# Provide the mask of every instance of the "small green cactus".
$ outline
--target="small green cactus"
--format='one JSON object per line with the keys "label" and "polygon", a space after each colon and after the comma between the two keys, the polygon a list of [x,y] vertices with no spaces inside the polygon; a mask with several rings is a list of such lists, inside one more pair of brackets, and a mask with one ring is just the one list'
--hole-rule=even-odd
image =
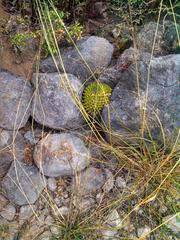
{"label": "small green cactus", "polygon": [[112,90],[111,87],[104,83],[97,83],[95,82],[86,87],[83,93],[83,105],[87,113],[91,115],[95,115],[101,111],[106,104],[107,106],[110,102],[110,98]]}

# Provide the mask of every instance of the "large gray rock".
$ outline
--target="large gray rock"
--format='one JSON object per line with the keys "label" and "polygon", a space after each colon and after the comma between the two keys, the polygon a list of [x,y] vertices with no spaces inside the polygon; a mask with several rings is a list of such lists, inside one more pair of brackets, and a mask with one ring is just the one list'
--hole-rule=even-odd
{"label": "large gray rock", "polygon": [[12,73],[4,71],[0,71],[0,127],[11,130],[16,129],[18,129],[24,126],[28,120],[28,119],[30,115],[30,109],[32,94],[32,88],[30,82],[27,81],[21,77],[13,75]]}
{"label": "large gray rock", "polygon": [[46,184],[35,166],[31,166],[23,164],[19,162],[13,162],[8,172],[4,178],[2,182],[2,186],[6,193],[7,197],[11,202],[20,206],[30,204],[34,204],[39,197]]}
{"label": "large gray rock", "polygon": [[164,20],[163,25],[156,22],[150,22],[146,24],[145,25],[139,32],[137,35],[136,41],[138,49],[141,51],[152,53],[152,49],[153,51],[153,55],[156,56],[161,56],[173,53],[180,53],[180,47],[178,41],[178,33],[177,33],[180,29],[180,25],[175,23],[171,21],[165,21]]}
{"label": "large gray rock", "polygon": [[[75,48],[65,52],[62,56],[63,62],[64,67],[67,73],[70,73],[76,76],[82,80],[83,82],[93,74],[94,72],[99,71],[103,68],[106,68],[109,64],[110,63],[113,52],[113,45],[109,43],[106,39],[94,36],[90,37],[84,41],[80,41],[77,45],[79,52]],[[52,72],[57,71],[53,61],[51,57],[41,62],[40,68],[40,72]],[[62,71],[64,71],[61,63],[60,63],[57,58],[58,65]]]}
{"label": "large gray rock", "polygon": [[156,25],[158,24],[155,22],[149,22],[143,27],[137,35],[136,44],[137,42],[137,47],[142,51],[151,53],[152,51],[154,40],[155,38],[155,43],[153,51],[153,55],[156,56],[162,55],[165,54],[165,50],[163,47],[163,42],[164,44],[163,37],[163,26],[160,24]]}
{"label": "large gray rock", "polygon": [[76,97],[80,102],[81,100],[83,88],[81,82],[74,76],[70,74],[67,75],[67,79],[65,74],[61,75],[57,73],[50,73],[48,74],[39,74],[39,82],[36,81],[36,75],[34,75],[33,80],[34,85],[36,88],[32,106],[32,115],[35,120],[39,123],[45,126],[56,129],[65,129],[63,128],[70,129],[80,127],[84,121],[82,116],[80,112],[73,99]]}
{"label": "large gray rock", "polygon": [[[52,73],[57,72],[57,71],[59,68],[60,63],[59,63],[60,61],[57,56],[56,58],[55,56],[55,60],[57,64],[57,67],[56,64],[54,62],[53,58],[51,56],[41,61],[40,66],[40,72],[43,73]],[[37,69],[34,69],[34,73],[36,70]]]}
{"label": "large gray rock", "polygon": [[54,177],[62,176],[73,175],[87,167],[89,163],[90,157],[89,151],[86,147],[84,143],[81,139],[70,133],[63,133],[61,134],[53,134],[49,135],[40,141],[37,145],[34,152],[34,160],[36,164],[40,170],[45,176]]}
{"label": "large gray rock", "polygon": [[0,178],[4,176],[7,172],[10,167],[12,161],[15,160],[22,162],[22,161],[26,161],[28,156],[26,150],[27,150],[26,145],[27,147],[26,142],[23,136],[19,133],[16,134],[11,131],[0,129],[0,173]]}
{"label": "large gray rock", "polygon": [[77,195],[83,196],[88,195],[94,192],[99,189],[104,185],[106,181],[106,177],[105,172],[101,169],[93,167],[89,167],[91,168],[88,168],[84,171],[74,178],[73,187],[72,185],[73,191],[75,191]]}
{"label": "large gray rock", "polygon": [[[180,127],[180,96],[179,91],[180,69],[180,54],[168,55],[163,57],[153,58],[147,53],[140,54],[131,48],[125,51],[118,61],[116,68],[119,69],[119,76],[118,83],[114,89],[112,94],[110,107],[103,108],[103,119],[108,127],[110,115],[110,125],[113,130],[120,135],[126,135],[134,136],[139,134],[142,124],[142,120],[140,112],[146,110],[146,123],[150,129],[152,136],[158,139],[162,137],[160,133],[161,131],[160,121],[164,130],[164,131],[168,136],[172,136],[174,132]],[[137,73],[136,66],[136,59],[137,63],[139,80],[139,97],[138,94]],[[146,104],[147,83],[148,85],[148,91],[147,104]],[[128,68],[123,69],[124,64],[128,64]]]}

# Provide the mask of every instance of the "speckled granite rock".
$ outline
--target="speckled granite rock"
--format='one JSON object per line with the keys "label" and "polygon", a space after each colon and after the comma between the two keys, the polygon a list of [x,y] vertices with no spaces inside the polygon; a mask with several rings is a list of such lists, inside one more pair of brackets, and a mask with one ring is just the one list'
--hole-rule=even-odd
{"label": "speckled granite rock", "polygon": [[36,79],[36,73],[33,77],[33,82],[35,89],[35,94],[33,100],[31,115],[37,122],[45,126],[56,129],[68,129],[77,128],[81,126],[84,122],[83,118],[79,110],[74,101],[74,97],[80,101],[81,101],[82,94],[83,88],[81,83],[79,79],[74,76],[70,74],[66,75],[64,74],[60,75],[57,73],[51,73],[47,74],[39,74],[39,80]]}

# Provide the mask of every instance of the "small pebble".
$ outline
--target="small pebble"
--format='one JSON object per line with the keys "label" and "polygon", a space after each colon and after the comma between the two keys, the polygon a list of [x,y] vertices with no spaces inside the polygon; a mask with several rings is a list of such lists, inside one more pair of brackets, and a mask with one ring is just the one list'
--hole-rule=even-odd
{"label": "small pebble", "polygon": [[108,193],[109,192],[113,189],[114,185],[114,177],[112,173],[109,169],[105,169],[106,179],[106,181],[103,187],[104,192]]}
{"label": "small pebble", "polygon": [[19,213],[19,224],[21,225],[34,214],[34,211],[35,213],[37,208],[36,205],[23,205],[25,206],[21,206]]}
{"label": "small pebble", "polygon": [[48,178],[47,183],[48,189],[53,192],[57,189],[57,184],[55,178]]}
{"label": "small pebble", "polygon": [[144,226],[144,227],[137,229],[138,237],[142,237],[146,235],[148,235],[148,234],[151,230],[152,229],[148,226]]}
{"label": "small pebble", "polygon": [[125,180],[121,177],[117,177],[116,180],[116,182],[115,183],[118,188],[126,188],[127,185]]}
{"label": "small pebble", "polygon": [[1,216],[9,221],[12,221],[14,218],[16,213],[16,209],[13,205],[9,204],[8,205],[4,207],[0,213]]}
{"label": "small pebble", "polygon": [[56,211],[56,215],[59,216],[67,216],[69,212],[69,208],[65,206],[63,206],[61,207],[56,210],[54,211]]}
{"label": "small pebble", "polygon": [[0,211],[7,205],[8,201],[4,196],[0,194]]}

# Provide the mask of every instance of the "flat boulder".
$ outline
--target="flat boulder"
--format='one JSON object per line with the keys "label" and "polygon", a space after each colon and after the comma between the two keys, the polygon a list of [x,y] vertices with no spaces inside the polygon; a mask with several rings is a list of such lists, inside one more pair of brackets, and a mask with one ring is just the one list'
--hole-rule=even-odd
{"label": "flat boulder", "polygon": [[43,189],[45,188],[46,184],[43,178],[36,167],[32,165],[28,165],[18,162],[13,162],[8,172],[4,178],[3,177],[2,186],[6,194],[6,197],[13,203],[20,206],[30,204],[34,204],[39,197]]}
{"label": "flat boulder", "polygon": [[29,157],[28,153],[30,153],[29,148],[29,146],[25,140],[22,134],[18,132],[19,133],[15,133],[15,132],[2,129],[0,129],[0,174],[0,178],[2,178],[8,171],[12,162],[12,161],[27,162],[25,161],[29,162]]}

